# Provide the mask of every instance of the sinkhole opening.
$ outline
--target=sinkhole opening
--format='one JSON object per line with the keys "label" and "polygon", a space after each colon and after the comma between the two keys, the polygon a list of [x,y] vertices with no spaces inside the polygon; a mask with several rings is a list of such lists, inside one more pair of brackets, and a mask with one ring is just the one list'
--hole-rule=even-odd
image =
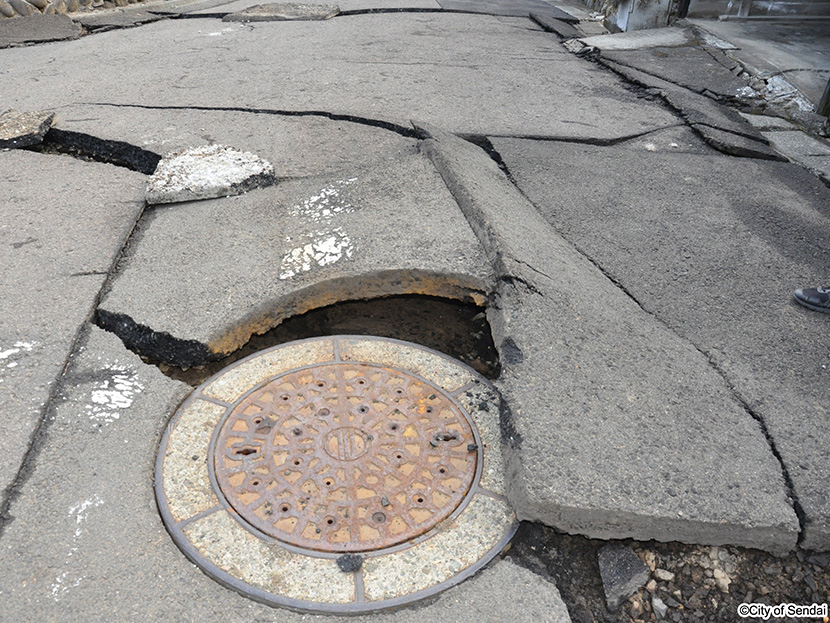
{"label": "sinkhole opening", "polygon": [[370,335],[409,341],[444,353],[468,365],[487,378],[497,378],[500,371],[499,357],[493,339],[485,308],[471,303],[437,297],[418,295],[402,295],[368,300],[340,302],[290,318],[268,332],[254,337],[243,347],[223,358],[203,366],[186,369],[159,363],[160,370],[169,377],[197,386],[232,363],[259,351],[298,339],[334,335]]}

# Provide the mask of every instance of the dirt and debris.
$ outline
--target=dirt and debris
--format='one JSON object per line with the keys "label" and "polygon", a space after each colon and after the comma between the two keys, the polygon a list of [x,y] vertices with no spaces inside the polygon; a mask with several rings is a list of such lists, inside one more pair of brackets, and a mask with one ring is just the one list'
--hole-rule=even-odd
{"label": "dirt and debris", "polygon": [[[670,621],[674,623],[696,623],[739,620],[738,607],[744,603],[761,603],[772,606],[784,603],[803,605],[830,603],[830,553],[816,553],[799,550],[780,558],[762,551],[731,546],[705,546],[670,543],[620,541],[635,552],[650,569],[649,581],[613,611],[608,609],[598,566],[597,553],[608,542],[564,534],[538,524],[522,523],[508,556],[515,562],[551,580],[557,587],[574,623],[649,623],[657,621]],[[745,618],[749,622],[762,620],[757,618]]]}

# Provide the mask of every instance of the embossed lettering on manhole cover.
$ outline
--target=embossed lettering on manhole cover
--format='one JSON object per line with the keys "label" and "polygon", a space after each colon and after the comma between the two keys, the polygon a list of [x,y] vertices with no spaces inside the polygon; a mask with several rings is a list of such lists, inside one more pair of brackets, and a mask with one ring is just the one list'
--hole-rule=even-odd
{"label": "embossed lettering on manhole cover", "polygon": [[305,340],[270,349],[236,363],[197,389],[175,414],[161,443],[156,470],[156,493],[166,526],[186,555],[217,581],[262,602],[316,612],[363,612],[395,606],[428,596],[468,577],[504,548],[518,525],[505,496],[498,416],[500,399],[495,389],[473,370],[448,357],[413,344],[379,338],[340,336]]}

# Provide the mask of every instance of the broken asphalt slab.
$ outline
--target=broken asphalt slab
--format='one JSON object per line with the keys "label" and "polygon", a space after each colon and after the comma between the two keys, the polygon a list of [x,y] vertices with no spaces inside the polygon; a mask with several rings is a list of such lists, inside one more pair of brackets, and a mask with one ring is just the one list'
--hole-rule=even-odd
{"label": "broken asphalt slab", "polygon": [[527,17],[532,13],[570,23],[577,23],[579,19],[543,0],[437,0],[443,9],[455,11],[464,11],[494,15]]}
{"label": "broken asphalt slab", "polygon": [[18,17],[11,19],[0,18],[0,48],[36,43],[41,43],[80,38],[82,28],[66,15],[38,15],[23,17]]}
{"label": "broken asphalt slab", "polygon": [[686,46],[693,42],[694,37],[690,29],[673,27],[651,29],[586,37],[579,39],[583,45],[600,49],[603,53],[618,50],[641,50],[649,48],[663,48],[675,46]]}
{"label": "broken asphalt slab", "polygon": [[746,98],[746,92],[753,93],[747,82],[737,76],[723,65],[712,55],[717,52],[710,52],[698,46],[685,46],[683,47],[653,48],[629,51],[603,51],[602,56],[610,61],[633,68],[686,88],[701,94],[707,92],[730,101]]}
{"label": "broken asphalt slab", "polygon": [[86,13],[76,13],[71,15],[71,19],[80,24],[89,31],[93,31],[132,27],[161,20],[163,16],[152,13],[148,7],[142,3],[137,5],[112,10],[98,11]]}
{"label": "broken asphalt slab", "polygon": [[[6,613],[24,613],[33,620],[59,620],[64,623],[105,623],[117,618],[143,617],[153,621],[220,620],[235,623],[278,620],[288,623],[304,621],[308,616],[262,605],[217,584],[187,560],[163,527],[155,502],[152,477],[158,443],[174,409],[188,395],[190,387],[169,379],[125,349],[116,337],[90,326],[65,376],[60,397],[55,402],[49,435],[40,452],[40,458],[12,506],[0,549],[0,592]],[[501,623],[571,623],[555,585],[508,560],[497,560],[471,579],[414,608],[362,617],[326,617],[333,622],[425,623],[497,621]]]}
{"label": "broken asphalt slab", "polygon": [[3,435],[0,441],[0,487],[3,504],[17,475],[56,383],[63,371],[78,331],[94,310],[98,294],[115,259],[144,206],[143,193],[144,175],[105,164],[82,162],[70,157],[13,150],[0,153],[0,196],[5,197],[0,235],[0,259],[5,273],[0,292],[0,410],[4,414]]}
{"label": "broken asphalt slab", "polygon": [[[442,7],[434,0],[341,0],[335,4],[340,8],[340,13],[365,12],[389,12],[415,10],[431,10],[440,11]],[[261,4],[261,0],[225,0],[221,2],[212,2],[213,6],[190,12],[194,14],[222,14],[245,10],[257,4]]]}
{"label": "broken asphalt slab", "polygon": [[532,12],[529,16],[546,31],[557,34],[562,39],[573,39],[581,37],[582,33],[573,25],[569,22],[549,17],[545,15]]}
{"label": "broken asphalt slab", "polygon": [[154,360],[183,367],[203,364],[239,349],[254,334],[265,332],[292,316],[337,302],[402,294],[419,294],[444,297],[483,304],[492,284],[491,272],[479,244],[430,161],[414,151],[370,169],[354,168],[340,176],[291,181],[236,197],[155,208],[141,224],[97,312],[100,325],[118,334],[131,348]]}
{"label": "broken asphalt slab", "polygon": [[[546,523],[564,531],[593,537],[737,544],[782,553],[794,548],[800,527],[788,497],[785,479],[760,425],[735,397],[719,373],[695,346],[643,309],[550,226],[483,150],[441,131],[419,124],[429,153],[495,265],[500,284],[488,314],[503,366],[497,384],[509,408],[503,415],[503,435],[508,439],[508,495],[520,518]],[[556,168],[538,169],[546,179],[560,179]],[[556,151],[562,145],[539,142]]]}
{"label": "broken asphalt slab", "polygon": [[38,144],[42,142],[44,136],[51,126],[54,118],[54,113],[46,111],[32,112],[22,112],[14,110],[8,110],[0,115],[0,149],[19,148]]}
{"label": "broken asphalt slab", "polygon": [[[830,462],[824,430],[827,424],[827,316],[806,311],[792,301],[792,291],[803,284],[823,282],[827,278],[830,189],[797,165],[717,155],[653,153],[638,146],[603,147],[494,138],[493,144],[517,183],[551,225],[624,289],[642,308],[699,351],[723,377],[749,413],[762,422],[788,476],[802,516],[802,548],[830,548],[830,504],[826,485],[830,478]],[[720,478],[735,479],[731,472],[745,470],[755,486],[775,482],[780,495],[780,481],[744,454],[751,450],[771,458],[761,439],[739,441],[739,449],[711,457],[711,469],[726,470]],[[587,187],[584,182],[585,167],[605,172]],[[653,461],[660,453],[642,446],[642,460]],[[711,414],[721,420],[730,412],[718,406]],[[687,416],[698,423],[706,415],[699,409]],[[774,508],[771,500],[758,503],[761,509]],[[715,446],[694,450],[705,457]],[[667,399],[673,399],[673,391],[663,387]]]}
{"label": "broken asphalt slab", "polygon": [[659,93],[670,107],[675,110],[685,121],[715,149],[733,155],[764,159],[785,161],[786,158],[770,147],[766,138],[737,112],[707,97],[633,68],[627,67],[606,59],[600,59],[601,62],[633,83],[652,89]]}
{"label": "broken asphalt slab", "polygon": [[[676,124],[676,117],[659,104],[649,102],[623,87],[620,78],[565,51],[556,37],[539,29],[530,19],[447,13],[393,13],[344,16],[317,22],[267,22],[251,24],[226,24],[210,19],[166,20],[127,30],[111,31],[61,44],[60,50],[43,47],[4,50],[3,61],[20,69],[0,75],[0,86],[7,106],[21,109],[82,103],[259,109],[349,115],[405,126],[414,115],[462,134],[540,135],[592,140],[611,140]],[[122,60],[99,78],[90,78],[87,59],[117,55]],[[233,71],[203,71],[204,67],[239,68]],[[314,71],[308,71],[309,59],[314,59]],[[157,59],[152,64],[144,61],[149,55]],[[131,49],[131,54],[123,58],[122,49]],[[168,52],[158,59],[158,48]]]}
{"label": "broken asphalt slab", "polygon": [[291,3],[267,3],[252,6],[240,11],[228,14],[223,18],[223,22],[248,22],[271,21],[312,20],[327,20],[337,15],[340,11],[339,6],[334,5]]}

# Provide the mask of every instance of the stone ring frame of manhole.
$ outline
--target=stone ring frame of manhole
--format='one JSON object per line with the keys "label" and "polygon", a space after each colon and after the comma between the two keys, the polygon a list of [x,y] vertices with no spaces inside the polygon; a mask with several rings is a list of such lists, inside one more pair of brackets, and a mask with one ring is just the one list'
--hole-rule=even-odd
{"label": "stone ring frame of manhole", "polygon": [[156,467],[156,496],[165,525],[187,557],[217,581],[260,602],[309,612],[360,613],[403,605],[437,593],[471,576],[506,547],[518,524],[505,496],[503,456],[499,424],[499,395],[489,382],[470,368],[442,354],[411,343],[376,337],[337,336],[304,340],[265,350],[228,367],[195,390],[175,413],[161,441]]}

